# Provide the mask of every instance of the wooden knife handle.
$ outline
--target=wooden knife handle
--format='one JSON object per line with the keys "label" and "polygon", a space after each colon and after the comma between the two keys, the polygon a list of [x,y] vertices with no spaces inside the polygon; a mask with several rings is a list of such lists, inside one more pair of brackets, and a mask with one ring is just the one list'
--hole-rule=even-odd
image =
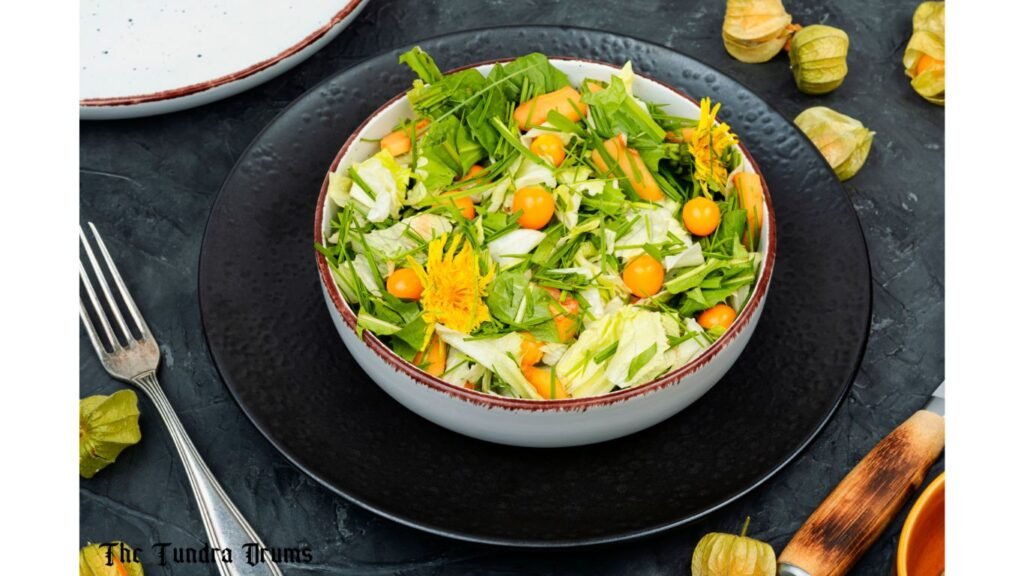
{"label": "wooden knife handle", "polygon": [[902,508],[908,498],[921,484],[927,472],[938,457],[944,447],[944,420],[942,416],[923,410],[917,412],[877,444],[838,485],[798,531],[779,557],[779,562],[800,568],[811,576],[844,576]]}

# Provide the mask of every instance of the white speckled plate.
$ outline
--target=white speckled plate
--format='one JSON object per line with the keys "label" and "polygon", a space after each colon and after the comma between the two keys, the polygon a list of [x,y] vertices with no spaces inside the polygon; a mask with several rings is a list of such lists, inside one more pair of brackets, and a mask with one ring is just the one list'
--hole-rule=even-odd
{"label": "white speckled plate", "polygon": [[184,0],[139,2],[135,0],[82,0],[80,18],[80,117],[84,119],[114,119],[146,116],[181,110],[228,97],[266,81],[295,66],[331,40],[358,15],[368,0],[297,0],[253,3],[247,0]]}

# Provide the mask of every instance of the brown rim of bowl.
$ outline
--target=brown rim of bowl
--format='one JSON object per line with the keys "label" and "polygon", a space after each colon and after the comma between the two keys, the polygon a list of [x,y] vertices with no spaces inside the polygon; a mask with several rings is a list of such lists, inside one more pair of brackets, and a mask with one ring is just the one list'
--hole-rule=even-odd
{"label": "brown rim of bowl", "polygon": [[256,63],[238,71],[209,80],[188,85],[152,93],[128,96],[108,97],[99,97],[80,99],[80,107],[96,108],[126,106],[175,99],[203,92],[250,76],[268,69],[280,62],[297,54],[324,36],[353,12],[359,5],[369,0],[352,0],[325,24],[295,44],[276,55]]}
{"label": "brown rim of bowl", "polygon": [[[760,275],[753,293],[736,320],[719,339],[682,367],[644,384],[595,396],[557,400],[530,400],[498,396],[460,387],[442,380],[423,371],[397,355],[370,331],[364,329],[362,340],[381,360],[418,383],[443,394],[483,407],[531,411],[558,411],[583,410],[593,407],[611,405],[665,388],[700,370],[729,345],[750,322],[754,313],[765,297],[774,266],[776,254],[776,233],[774,209],[767,184],[759,167],[741,141],[739,146],[762,183],[769,227],[768,241],[764,251],[765,257]],[[355,333],[356,315],[345,301],[331,275],[326,258],[317,250],[315,254],[321,282],[326,287],[331,300],[347,327]],[[405,96],[405,92],[401,92],[379,107],[354,130],[333,160],[329,172],[335,171],[351,145],[369,122],[387,108]],[[314,222],[314,242],[323,244],[322,227],[328,180],[325,176],[317,203]],[[658,84],[699,106],[699,102],[677,88],[643,74],[636,75]],[[515,58],[499,58],[467,65],[450,70],[446,73],[510,61]],[[548,59],[590,63],[617,69],[615,65],[592,59],[552,56]]]}

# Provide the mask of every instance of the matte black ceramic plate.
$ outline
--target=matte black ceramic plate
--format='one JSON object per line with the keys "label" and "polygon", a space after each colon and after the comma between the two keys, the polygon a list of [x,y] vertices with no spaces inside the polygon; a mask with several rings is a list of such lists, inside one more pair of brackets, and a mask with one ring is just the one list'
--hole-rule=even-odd
{"label": "matte black ceramic plate", "polygon": [[413,75],[396,62],[402,49],[368,60],[327,80],[294,102],[257,137],[226,181],[211,214],[202,250],[199,279],[202,317],[212,355],[229,389],[259,430],[296,465],[333,490],[387,517],[430,531],[461,538],[504,544],[550,546],[603,542],[639,536],[691,521],[743,495],[783,467],[819,432],[843,398],[859,364],[868,331],[870,312],[870,269],[864,241],[854,209],[822,158],[797,129],[744,87],[710,67],[665,48],[608,33],[566,28],[530,27],[458,33],[420,43],[444,69],[538,50],[550,55],[590,58],[620,64],[631,58],[636,69],[695,95],[723,101],[723,116],[749,148],[768,181],[777,213],[778,258],[764,313],[745,353],[717,386],[689,409],[653,428],[616,441],[570,449],[524,449],[491,444],[452,433],[411,413],[380,390],[349,355],[332,325],[319,287],[312,243],[314,208],[324,174],[345,139],[367,115],[410,84]]}

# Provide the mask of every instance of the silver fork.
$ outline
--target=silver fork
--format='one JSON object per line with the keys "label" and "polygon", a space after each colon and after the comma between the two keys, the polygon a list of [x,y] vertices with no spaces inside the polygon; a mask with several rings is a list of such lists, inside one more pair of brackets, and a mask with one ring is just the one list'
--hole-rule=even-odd
{"label": "silver fork", "polygon": [[[80,259],[80,278],[92,307],[93,315],[99,322],[103,338],[94,326],[84,301],[80,297],[80,317],[103,366],[111,376],[136,385],[150,398],[169,431],[184,466],[198,505],[211,548],[230,549],[232,562],[226,564],[220,554],[214,554],[219,572],[223,576],[281,576],[281,571],[269,556],[263,561],[265,545],[225,493],[196,450],[159,385],[156,374],[160,356],[159,347],[128,290],[95,226],[90,222],[89,227],[118,294],[126,307],[139,337],[133,335],[102,269],[84,232],[80,229],[80,240],[107,307],[114,320],[112,325],[84,265]],[[261,560],[253,565],[247,562],[247,550],[252,550],[255,558]],[[120,338],[115,333],[115,325]]]}

